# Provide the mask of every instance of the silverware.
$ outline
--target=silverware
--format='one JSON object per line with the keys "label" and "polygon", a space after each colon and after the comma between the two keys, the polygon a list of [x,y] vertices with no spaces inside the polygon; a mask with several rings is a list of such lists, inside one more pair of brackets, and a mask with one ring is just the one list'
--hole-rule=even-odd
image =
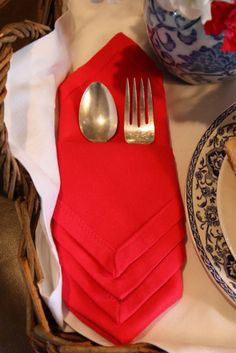
{"label": "silverware", "polygon": [[[149,144],[153,142],[155,137],[155,131],[153,110],[152,93],[151,88],[150,79],[147,80],[146,89],[144,87],[143,79],[140,80],[140,89],[139,102],[137,96],[137,87],[136,80],[134,77],[132,87],[132,100],[131,97],[131,93],[129,79],[127,79],[126,84],[125,102],[124,119],[124,130],[125,140],[127,143],[140,144]],[[145,117],[145,112],[147,112],[147,116]],[[140,105],[138,110],[138,103]],[[139,110],[139,116],[137,115]]]}
{"label": "silverware", "polygon": [[80,104],[79,113],[79,124],[81,131],[86,138],[90,141],[95,142],[105,142],[112,138],[116,131],[117,130],[118,120],[116,108],[114,100],[111,94],[106,86],[100,82],[94,82],[89,85],[83,94]]}

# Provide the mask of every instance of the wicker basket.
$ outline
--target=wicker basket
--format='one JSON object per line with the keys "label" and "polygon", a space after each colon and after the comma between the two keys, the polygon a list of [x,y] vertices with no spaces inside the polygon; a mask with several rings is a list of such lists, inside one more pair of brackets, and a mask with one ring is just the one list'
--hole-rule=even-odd
{"label": "wicker basket", "polygon": [[[40,36],[44,35],[50,30],[47,26],[29,21],[26,21],[5,26],[0,32],[0,191],[11,200],[15,200],[16,208],[22,230],[23,238],[21,246],[19,250],[19,259],[28,291],[27,320],[27,333],[35,352],[66,353],[74,353],[78,352],[91,353],[105,352],[118,353],[138,353],[164,352],[156,347],[146,344],[138,344],[115,347],[103,347],[96,344],[76,333],[70,334],[62,332],[51,315],[48,309],[40,297],[36,283],[41,280],[43,276],[34,246],[34,238],[40,207],[40,201],[34,186],[29,175],[22,165],[17,161],[11,153],[8,142],[7,131],[4,121],[4,99],[6,95],[6,90],[5,86],[11,58],[13,50],[12,46],[15,41],[19,39],[28,38],[32,40],[36,39]],[[62,0],[41,0],[41,12],[39,16],[41,23],[52,25],[61,12],[62,4]]]}

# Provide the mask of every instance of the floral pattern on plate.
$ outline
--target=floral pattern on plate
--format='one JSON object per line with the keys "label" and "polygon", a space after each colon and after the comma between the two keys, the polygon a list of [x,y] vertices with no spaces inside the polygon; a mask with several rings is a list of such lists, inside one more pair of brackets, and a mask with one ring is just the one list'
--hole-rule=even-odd
{"label": "floral pattern on plate", "polygon": [[236,102],[223,112],[211,125],[204,134],[198,144],[194,152],[190,164],[187,178],[186,197],[186,201],[187,215],[194,243],[198,253],[206,268],[217,285],[232,302],[236,305],[236,261],[230,251],[221,228],[218,214],[216,197],[217,193],[217,184],[221,166],[225,156],[224,145],[226,140],[231,136],[236,136]]}

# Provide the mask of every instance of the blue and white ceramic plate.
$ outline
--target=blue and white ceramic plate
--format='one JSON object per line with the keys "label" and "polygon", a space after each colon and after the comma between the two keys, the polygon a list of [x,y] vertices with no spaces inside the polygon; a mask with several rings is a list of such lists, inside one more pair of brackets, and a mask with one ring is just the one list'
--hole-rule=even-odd
{"label": "blue and white ceramic plate", "polygon": [[224,145],[226,140],[230,137],[236,135],[236,102],[222,113],[212,124],[203,135],[195,150],[190,164],[187,178],[186,195],[187,216],[195,246],[200,257],[205,267],[214,281],[227,297],[236,305],[236,261],[230,250],[220,224],[217,205],[217,188],[221,167],[225,157]]}

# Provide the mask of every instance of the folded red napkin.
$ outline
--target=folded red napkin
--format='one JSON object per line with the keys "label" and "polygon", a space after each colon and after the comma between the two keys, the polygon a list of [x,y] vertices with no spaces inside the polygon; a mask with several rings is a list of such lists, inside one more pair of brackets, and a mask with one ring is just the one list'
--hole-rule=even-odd
{"label": "folded red napkin", "polygon": [[[112,278],[87,252],[83,250],[70,234],[53,219],[52,226],[52,231],[57,244],[63,248],[78,262],[74,264],[73,272],[80,281],[80,268],[89,275],[84,277],[89,277],[98,283],[103,288],[113,296],[118,299],[123,300],[144,281],[159,264],[183,239],[185,235],[185,223],[182,221],[173,226],[170,231],[160,238],[160,240],[143,255],[134,262],[117,278]],[[66,268],[67,266],[67,261],[59,253],[61,265]],[[155,278],[154,277],[152,285],[154,289],[156,285]],[[145,292],[143,292],[143,297],[145,297]],[[81,285],[83,287],[82,282]]]}
{"label": "folded red napkin", "polygon": [[182,243],[178,244],[157,266],[143,282],[124,299],[122,300],[116,298],[106,291],[95,281],[88,274],[78,262],[60,245],[56,242],[59,257],[60,259],[64,274],[68,273],[74,281],[78,283],[81,288],[90,298],[97,305],[116,323],[121,324],[134,314],[139,308],[167,282],[176,272],[182,268],[185,258],[185,249]]}
{"label": "folded red napkin", "polygon": [[[54,215],[55,220],[67,230],[71,236],[115,278],[125,271],[128,266],[143,254],[177,223],[183,215],[183,211],[176,173],[175,163],[169,139],[168,126],[162,76],[156,66],[140,48],[131,40],[122,34],[118,34],[87,63],[72,74],[63,82],[59,89],[60,115],[57,146],[61,183],[61,187]],[[109,88],[116,102],[119,119],[119,125],[117,133],[113,139],[107,143],[92,143],[87,141],[81,133],[78,122],[79,105],[83,92],[92,81],[101,81]],[[156,129],[155,143],[148,145],[129,145],[124,142],[123,119],[126,77],[136,77],[137,81],[150,77],[152,87]]]}
{"label": "folded red napkin", "polygon": [[71,311],[77,317],[83,322],[110,341],[116,344],[125,344],[131,341],[157,317],[178,300],[182,294],[182,274],[179,270],[175,275],[154,294],[138,311],[122,324],[117,324],[96,305],[82,289],[68,274],[63,272],[63,294],[64,302]]}
{"label": "folded red napkin", "polygon": [[[172,231],[184,216],[179,190],[173,153],[170,145],[162,76],[156,66],[134,42],[122,34],[118,34],[87,63],[67,78],[59,88],[60,113],[57,146],[61,183],[60,191],[53,218],[53,233],[58,242],[59,257],[62,265],[63,287],[63,298],[66,305],[83,321],[114,342],[126,342],[132,339],[156,317],[176,301],[182,294],[182,278],[180,269],[184,261],[184,245],[176,238],[182,239],[182,234],[173,235]],[[108,143],[92,143],[85,139],[79,128],[78,119],[79,106],[82,94],[92,81],[99,81],[106,85],[113,95],[117,107],[119,122],[117,133]],[[126,77],[135,78],[137,82],[150,78],[152,87],[156,133],[154,143],[149,145],[127,144],[124,140],[124,123],[123,119]],[[131,277],[138,265],[143,265],[144,269],[136,272],[142,275],[136,286]],[[163,251],[155,257],[153,251],[160,243]],[[113,290],[107,290],[107,286],[115,284]],[[172,241],[165,241],[170,234]],[[76,252],[79,248],[78,257],[75,262]]]}

